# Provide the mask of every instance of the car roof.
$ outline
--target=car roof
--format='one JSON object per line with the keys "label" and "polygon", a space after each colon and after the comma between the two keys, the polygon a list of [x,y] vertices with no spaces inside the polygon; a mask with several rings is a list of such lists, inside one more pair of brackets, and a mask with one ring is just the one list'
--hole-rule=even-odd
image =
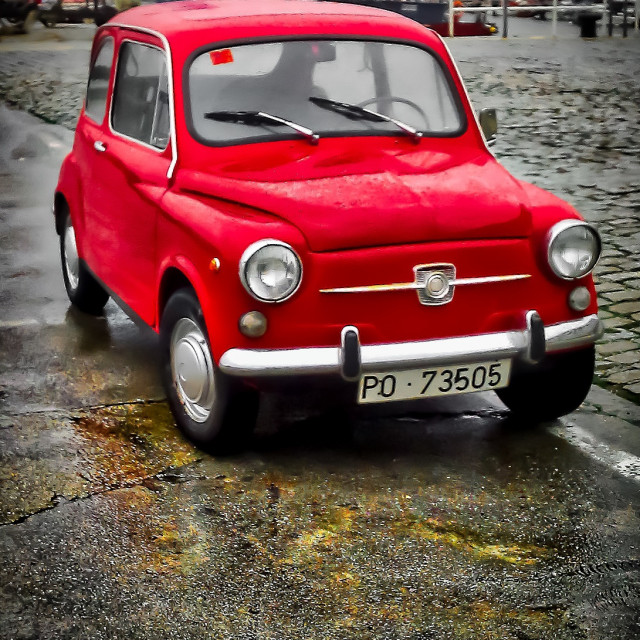
{"label": "car roof", "polygon": [[201,40],[204,34],[210,40],[220,40],[238,33],[244,38],[256,38],[275,35],[290,36],[294,34],[342,34],[346,33],[411,38],[417,35],[438,40],[437,36],[416,22],[397,14],[370,7],[337,2],[319,2],[307,0],[184,0],[183,1],[144,5],[129,10],[114,17],[106,26],[115,23],[119,26],[128,26],[158,32],[172,42],[183,40],[187,36],[192,42]]}

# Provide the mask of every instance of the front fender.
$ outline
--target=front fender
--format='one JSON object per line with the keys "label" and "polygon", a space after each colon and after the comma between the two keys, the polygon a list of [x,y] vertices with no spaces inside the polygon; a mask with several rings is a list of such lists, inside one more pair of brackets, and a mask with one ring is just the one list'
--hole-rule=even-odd
{"label": "front fender", "polygon": [[159,331],[162,314],[168,300],[173,293],[184,286],[190,286],[194,290],[203,310],[209,307],[211,294],[210,289],[199,271],[190,259],[183,255],[177,255],[165,258],[160,265],[156,298],[157,302],[155,330]]}
{"label": "front fender", "polygon": [[162,199],[162,212],[158,226],[158,241],[159,273],[157,291],[158,305],[156,327],[159,328],[163,306],[166,301],[164,286],[168,278],[176,278],[168,289],[173,290],[188,283],[195,291],[201,306],[209,335],[212,353],[215,361],[229,348],[256,345],[239,332],[238,323],[241,316],[249,311],[263,308],[266,304],[257,301],[249,295],[242,285],[239,274],[239,261],[245,249],[257,240],[273,238],[289,243],[296,250],[303,260],[308,251],[303,236],[297,228],[284,221],[243,206],[189,194],[168,192]]}

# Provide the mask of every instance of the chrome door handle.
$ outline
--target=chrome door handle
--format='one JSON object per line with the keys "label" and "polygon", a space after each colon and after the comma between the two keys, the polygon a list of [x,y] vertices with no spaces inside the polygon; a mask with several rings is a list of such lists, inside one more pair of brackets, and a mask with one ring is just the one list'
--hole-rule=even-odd
{"label": "chrome door handle", "polygon": [[93,146],[95,150],[99,152],[103,152],[106,151],[106,145],[101,141],[95,141]]}

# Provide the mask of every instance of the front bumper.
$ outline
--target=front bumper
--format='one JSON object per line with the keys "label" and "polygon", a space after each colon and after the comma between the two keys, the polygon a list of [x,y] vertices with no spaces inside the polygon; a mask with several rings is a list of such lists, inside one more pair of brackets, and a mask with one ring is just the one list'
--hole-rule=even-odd
{"label": "front bumper", "polygon": [[[533,364],[546,354],[591,345],[603,334],[603,325],[596,314],[575,320],[543,327],[537,312],[531,311],[526,314],[526,329],[415,342],[361,345],[357,339],[357,328],[344,327],[342,345],[333,347],[315,347],[275,350],[230,349],[220,357],[219,368],[225,374],[250,378],[328,374],[339,374],[347,380],[357,379],[362,373],[487,361],[508,358],[518,358]],[[344,339],[349,333],[356,339]]]}

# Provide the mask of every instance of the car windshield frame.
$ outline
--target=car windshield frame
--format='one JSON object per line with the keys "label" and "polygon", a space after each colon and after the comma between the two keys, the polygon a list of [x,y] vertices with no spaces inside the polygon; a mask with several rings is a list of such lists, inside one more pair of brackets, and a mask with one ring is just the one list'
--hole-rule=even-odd
{"label": "car windshield frame", "polygon": [[[449,92],[456,115],[460,124],[456,130],[433,132],[425,130],[423,138],[456,138],[465,134],[469,125],[468,119],[461,96],[452,74],[441,55],[424,43],[403,38],[381,37],[347,34],[300,34],[292,36],[275,36],[228,40],[208,43],[197,48],[188,56],[182,70],[182,95],[186,126],[189,133],[194,140],[207,147],[229,147],[260,143],[296,140],[302,139],[293,131],[279,130],[269,134],[249,135],[229,140],[215,140],[204,137],[199,134],[193,120],[191,98],[190,71],[195,60],[205,53],[249,45],[292,42],[318,42],[323,41],[336,42],[340,41],[367,42],[408,46],[426,52],[433,59],[439,70]],[[396,128],[390,127],[386,129],[372,130],[357,129],[333,131],[329,133],[320,131],[320,139],[330,139],[350,137],[366,137],[401,138],[406,137]],[[215,110],[215,104],[211,104],[211,110]],[[282,115],[274,113],[277,117]]]}

